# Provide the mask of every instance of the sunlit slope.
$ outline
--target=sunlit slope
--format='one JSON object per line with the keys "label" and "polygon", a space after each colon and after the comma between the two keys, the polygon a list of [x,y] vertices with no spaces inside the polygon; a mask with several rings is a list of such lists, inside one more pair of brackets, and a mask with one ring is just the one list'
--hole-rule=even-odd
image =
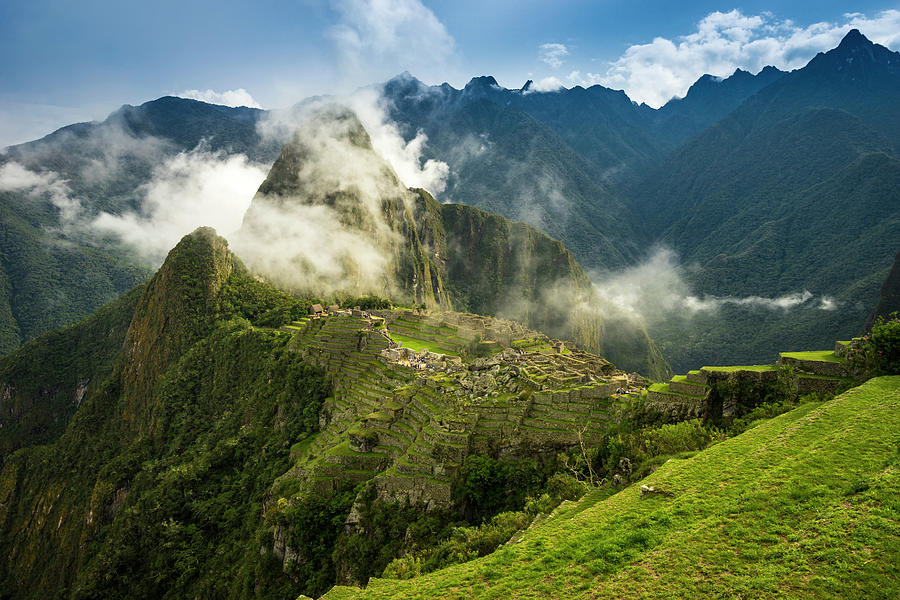
{"label": "sunlit slope", "polygon": [[[565,506],[548,520],[535,526],[522,540],[482,559],[407,581],[372,580],[366,590],[336,588],[324,597],[329,600],[348,598],[751,598],[774,597],[811,598],[896,598],[900,591],[900,376],[874,379],[824,404],[808,404],[685,460],[670,461],[645,480],[603,501],[586,497],[580,504]],[[640,485],[654,486],[658,493],[640,498]]]}

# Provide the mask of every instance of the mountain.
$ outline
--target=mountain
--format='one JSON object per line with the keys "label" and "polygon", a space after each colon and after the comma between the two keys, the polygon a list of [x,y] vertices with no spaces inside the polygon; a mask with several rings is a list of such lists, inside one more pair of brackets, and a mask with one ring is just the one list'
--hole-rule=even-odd
{"label": "mountain", "polygon": [[233,109],[181,98],[166,97],[138,106],[124,106],[102,122],[73,124],[33,142],[10,147],[0,157],[0,169],[7,169],[7,177],[0,178],[0,342],[0,352],[6,352],[44,332],[76,322],[149,277],[151,271],[147,261],[115,241],[72,227],[72,218],[87,222],[101,211],[117,215],[127,211],[140,211],[143,188],[166,160],[199,147],[210,153],[226,155],[243,154],[253,161],[271,163],[280,148],[259,136],[256,125],[264,111],[246,108]]}
{"label": "mountain", "polygon": [[201,228],[181,240],[152,279],[78,325],[37,338],[0,361],[0,542],[6,550],[0,562],[0,581],[5,597],[295,597],[300,593],[322,593],[337,581],[364,581],[403,550],[402,537],[375,538],[364,531],[387,520],[419,532],[411,535],[425,544],[445,535],[451,523],[476,523],[503,510],[516,510],[557,471],[559,453],[576,449],[580,440],[597,444],[637,406],[626,396],[611,398],[616,388],[638,389],[643,383],[601,358],[510,321],[445,311],[346,311],[316,318],[306,317],[312,303],[291,297],[254,278],[212,229]]}
{"label": "mountain", "polygon": [[672,150],[688,139],[726,116],[741,105],[747,99],[763,88],[781,78],[785,73],[774,67],[768,66],[755,75],[738,68],[731,76],[723,79],[708,74],[704,75],[691,86],[684,98],[674,98],[661,107],[654,115],[654,132],[658,138],[664,139],[668,150]]}
{"label": "mountain", "polygon": [[[462,91],[446,85],[429,87],[408,76],[401,76],[386,83],[381,91],[391,117],[410,140],[420,131],[427,135],[426,156],[444,161],[451,167],[447,187],[440,197],[445,201],[474,206],[516,221],[524,221],[566,244],[588,268],[616,268],[632,261],[638,251],[641,233],[631,226],[624,206],[608,184],[604,169],[615,171],[621,167],[620,151],[634,157],[635,152],[614,143],[607,153],[606,166],[601,167],[581,155],[556,130],[527,111],[535,105],[529,98],[542,94],[528,94],[499,88],[491,77],[473,79]],[[629,139],[619,132],[618,143]],[[583,110],[592,110],[589,103]],[[581,131],[592,131],[588,126]]]}
{"label": "mountain", "polygon": [[[768,312],[733,304],[718,315],[699,315],[688,327],[710,339],[740,339],[744,342],[714,355],[719,361],[741,363],[765,361],[785,336],[809,348],[855,334],[875,296],[893,257],[900,227],[896,122],[900,122],[900,56],[851,31],[837,48],[816,57],[804,68],[782,76],[753,95],[737,109],[674,152],[639,184],[631,205],[648,227],[660,232],[658,242],[673,248],[685,263],[697,266],[689,278],[697,294],[726,298],[758,297],[775,298],[807,291],[819,299],[808,302],[804,311]],[[683,348],[671,358],[680,369],[710,355],[703,341],[682,344],[691,334],[689,330],[668,322],[652,332],[663,341],[665,351]]]}
{"label": "mountain", "polygon": [[327,107],[309,120],[283,149],[252,202],[235,243],[254,271],[312,295],[341,290],[350,295],[377,294],[432,308],[454,309],[518,320],[551,336],[572,340],[589,351],[601,352],[622,367],[658,378],[668,375],[668,367],[641,325],[601,304],[586,274],[563,244],[522,223],[515,223],[467,205],[438,203],[424,190],[405,190],[388,163],[374,152],[368,134],[353,113],[338,107]]}

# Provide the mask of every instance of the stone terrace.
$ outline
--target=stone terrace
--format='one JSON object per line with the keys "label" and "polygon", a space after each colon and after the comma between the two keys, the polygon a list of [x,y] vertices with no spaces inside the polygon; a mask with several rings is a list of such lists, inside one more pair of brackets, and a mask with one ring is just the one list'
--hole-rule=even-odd
{"label": "stone terrace", "polygon": [[[338,480],[361,481],[373,479],[381,499],[420,501],[436,507],[450,505],[452,483],[464,458],[472,452],[529,453],[578,444],[579,434],[588,440],[602,436],[615,418],[616,410],[628,407],[630,395],[619,398],[615,390],[638,386],[606,360],[530,330],[519,324],[498,319],[454,313],[421,315],[410,311],[353,311],[293,324],[285,329],[295,333],[294,348],[310,361],[324,368],[333,385],[334,397],[327,401],[321,417],[321,431],[313,442],[295,450],[295,466],[285,477],[301,478],[317,489],[331,489]],[[479,341],[485,357],[469,358],[469,349]]]}

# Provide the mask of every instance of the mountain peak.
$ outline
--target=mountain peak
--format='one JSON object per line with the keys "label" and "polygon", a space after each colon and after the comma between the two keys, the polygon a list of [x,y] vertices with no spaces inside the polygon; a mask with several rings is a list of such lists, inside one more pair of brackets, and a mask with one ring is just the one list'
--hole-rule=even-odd
{"label": "mountain peak", "polygon": [[473,77],[466,85],[464,89],[469,90],[478,89],[482,90],[492,88],[501,88],[494,77],[489,75],[487,76],[481,76]]}
{"label": "mountain peak", "polygon": [[870,47],[874,44],[857,29],[855,28],[849,31],[844,37],[838,46],[838,48],[849,49],[864,47]]}
{"label": "mountain peak", "polygon": [[852,29],[844,37],[837,47],[827,52],[818,54],[802,71],[807,71],[812,73],[831,72],[839,72],[844,79],[857,85],[863,80],[875,82],[881,79],[880,71],[871,71],[872,67],[886,68],[895,75],[900,74],[900,54],[869,40],[857,29]]}

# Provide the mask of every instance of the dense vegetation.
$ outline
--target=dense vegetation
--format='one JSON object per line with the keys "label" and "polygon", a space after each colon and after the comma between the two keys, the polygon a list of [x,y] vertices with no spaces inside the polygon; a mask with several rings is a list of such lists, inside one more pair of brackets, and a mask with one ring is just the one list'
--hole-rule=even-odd
{"label": "dense vegetation", "polygon": [[[0,579],[6,593],[65,597],[235,597],[254,596],[285,597],[300,591],[269,556],[259,554],[260,542],[271,533],[261,518],[272,484],[290,465],[290,446],[318,430],[319,409],[330,388],[319,370],[307,364],[288,348],[291,335],[258,324],[275,323],[307,308],[305,304],[248,277],[242,266],[207,229],[186,237],[151,283],[72,329],[42,337],[3,361],[6,369],[60,369],[60,386],[90,374],[104,379],[91,384],[63,434],[54,441],[46,437],[12,438],[22,449],[6,458],[1,477],[0,534],[9,553],[0,564]],[[29,520],[25,516],[44,502],[60,524],[41,537]],[[24,396],[41,394],[28,387],[41,378],[12,370]],[[133,315],[127,335],[122,330],[122,316],[130,308]],[[137,365],[122,359],[123,337],[126,354],[136,358]],[[68,354],[61,351],[64,341],[73,341]]]}
{"label": "dense vegetation", "polygon": [[654,490],[642,497],[636,485],[608,498],[603,492],[591,493],[579,503],[561,508],[548,520],[531,529],[518,543],[507,544],[484,560],[472,561],[407,581],[376,581],[365,590],[334,588],[327,599],[366,598],[594,597],[598,594],[627,598],[685,598],[725,596],[770,597],[779,595],[809,598],[890,598],[898,593],[900,550],[896,544],[900,491],[900,452],[896,432],[900,424],[900,377],[877,378],[831,401],[808,403],[687,459],[668,461],[642,483]]}
{"label": "dense vegetation", "polygon": [[870,331],[863,337],[852,341],[845,352],[845,362],[855,371],[865,376],[872,376],[900,374],[900,317],[895,311],[886,319],[882,316],[877,317]]}

